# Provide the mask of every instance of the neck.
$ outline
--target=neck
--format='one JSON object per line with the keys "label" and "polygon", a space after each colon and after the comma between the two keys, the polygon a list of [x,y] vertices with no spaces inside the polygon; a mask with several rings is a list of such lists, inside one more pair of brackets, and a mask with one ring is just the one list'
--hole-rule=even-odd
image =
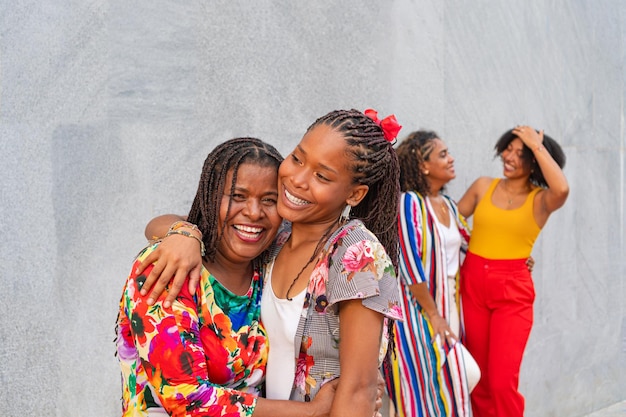
{"label": "neck", "polygon": [[426,196],[433,198],[437,198],[441,196],[440,192],[442,187],[432,187],[432,185],[426,193]]}
{"label": "neck", "polygon": [[521,178],[513,179],[505,178],[503,180],[503,184],[507,191],[516,194],[528,192],[530,188],[530,184],[527,178]]}
{"label": "neck", "polygon": [[288,243],[290,247],[296,247],[305,244],[317,244],[325,234],[327,238],[337,228],[339,221],[338,219],[328,223],[302,224],[303,223],[292,224],[292,231]]}

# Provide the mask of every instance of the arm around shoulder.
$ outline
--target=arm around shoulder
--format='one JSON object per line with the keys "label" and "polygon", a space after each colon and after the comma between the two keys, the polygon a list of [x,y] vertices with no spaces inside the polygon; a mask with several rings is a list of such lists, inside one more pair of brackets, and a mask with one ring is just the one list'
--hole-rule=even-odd
{"label": "arm around shoulder", "polygon": [[178,221],[182,221],[186,220],[186,216],[184,216],[173,214],[164,214],[156,217],[150,220],[146,226],[144,233],[148,240],[155,240],[164,237],[172,224]]}

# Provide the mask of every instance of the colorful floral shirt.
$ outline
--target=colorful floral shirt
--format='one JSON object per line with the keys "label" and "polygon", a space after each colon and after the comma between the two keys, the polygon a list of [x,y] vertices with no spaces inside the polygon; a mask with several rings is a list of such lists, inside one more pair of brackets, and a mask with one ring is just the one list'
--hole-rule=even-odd
{"label": "colorful floral shirt", "polygon": [[[255,273],[248,293],[243,296],[234,295],[223,286],[203,267],[200,285],[195,295],[191,295],[186,284],[170,308],[162,307],[165,292],[153,306],[148,306],[139,291],[152,266],[138,277],[133,271],[128,278],[122,295],[117,323],[117,352],[123,377],[123,416],[148,416],[150,410],[164,410],[171,416],[249,416],[253,413],[257,397],[261,392],[264,379],[268,349],[265,332],[260,323],[261,278]],[[140,252],[132,270],[156,247],[154,244]]]}
{"label": "colorful floral shirt", "polygon": [[[296,361],[296,373],[290,400],[307,401],[313,398],[324,382],[334,379],[340,375],[339,356],[339,325],[338,302],[354,299],[362,299],[364,306],[380,313],[389,319],[403,319],[399,303],[399,291],[394,269],[390,259],[381,243],[359,220],[352,220],[334,232],[325,246],[310,277],[302,313],[295,338],[295,351],[300,353]],[[387,318],[385,324],[379,357],[381,364],[387,348]]]}

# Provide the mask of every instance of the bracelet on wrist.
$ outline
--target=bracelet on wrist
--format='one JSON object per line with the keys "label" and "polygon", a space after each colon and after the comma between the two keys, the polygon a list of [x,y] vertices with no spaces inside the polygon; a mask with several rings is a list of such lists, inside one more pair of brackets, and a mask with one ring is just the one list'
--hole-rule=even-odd
{"label": "bracelet on wrist", "polygon": [[544,148],[542,144],[540,144],[534,148],[533,152],[538,152],[543,151]]}
{"label": "bracelet on wrist", "polygon": [[200,243],[201,254],[204,258],[206,251],[205,246],[203,240],[199,237],[193,233],[185,230],[171,230],[171,229],[167,232],[166,237],[172,235],[177,234],[195,239]]}
{"label": "bracelet on wrist", "polygon": [[169,231],[172,231],[177,230],[182,228],[186,228],[190,229],[194,231],[197,231],[200,236],[201,240],[202,238],[202,233],[199,229],[198,226],[190,222],[180,220],[175,222],[170,226]]}

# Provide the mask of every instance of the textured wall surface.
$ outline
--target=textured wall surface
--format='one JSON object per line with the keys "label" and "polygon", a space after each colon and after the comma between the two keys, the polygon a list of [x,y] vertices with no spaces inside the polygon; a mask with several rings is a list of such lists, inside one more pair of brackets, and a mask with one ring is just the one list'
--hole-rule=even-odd
{"label": "textured wall surface", "polygon": [[16,0],[0,2],[0,156],[1,194],[0,217],[0,295],[0,416],[115,416],[120,414],[120,382],[113,341],[117,304],[132,258],[144,244],[143,227],[152,216],[166,212],[187,213],[205,156],[218,142],[235,136],[252,135],[266,139],[287,153],[315,118],[335,108],[376,108],[384,115],[394,112],[405,127],[400,136],[420,127],[438,130],[457,159],[457,177],[448,192],[457,198],[477,175],[500,175],[500,164],[493,158],[492,147],[501,132],[522,122],[544,129],[565,147],[571,192],[566,205],[551,218],[535,245],[536,321],[522,367],[521,389],[527,399],[527,416],[580,416],[626,398],[626,342],[624,278],[626,274],[625,178],[626,4],[622,0],[532,1],[397,0],[393,2],[355,1],[141,1]]}

